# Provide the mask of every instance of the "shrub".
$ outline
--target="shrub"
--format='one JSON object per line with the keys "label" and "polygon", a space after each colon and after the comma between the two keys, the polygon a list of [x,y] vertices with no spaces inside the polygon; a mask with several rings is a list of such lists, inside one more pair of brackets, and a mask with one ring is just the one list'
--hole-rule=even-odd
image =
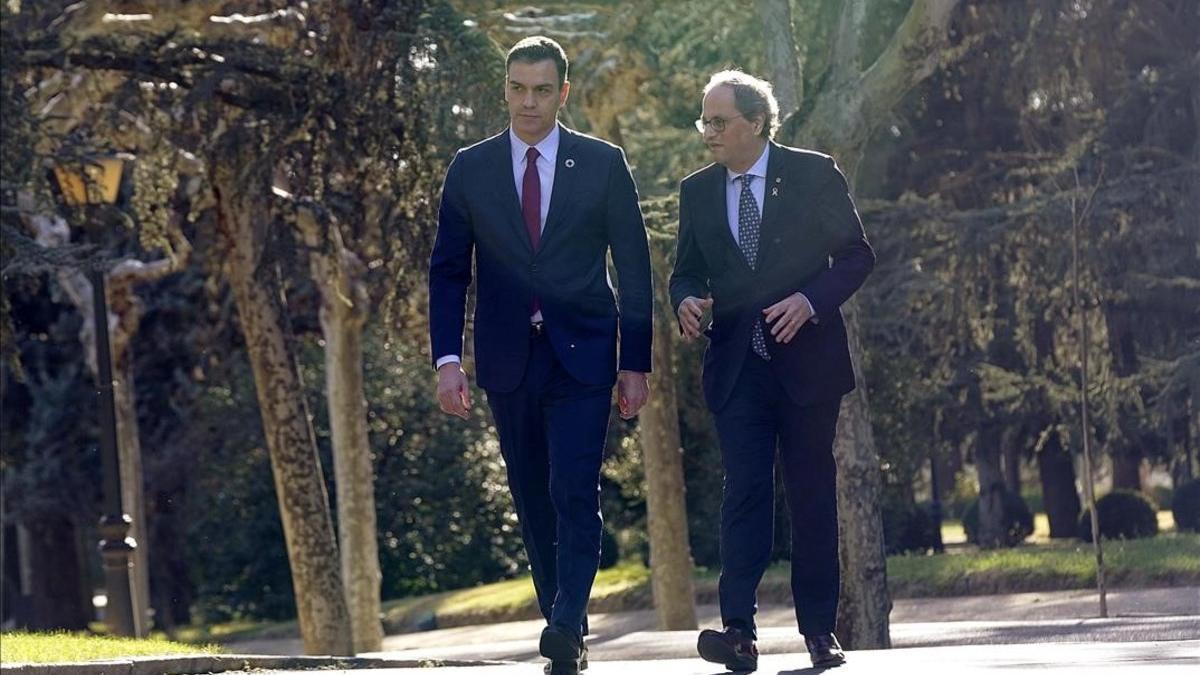
{"label": "shrub", "polygon": [[910,505],[897,505],[883,510],[883,532],[887,555],[911,552],[923,552],[933,549],[936,539],[935,525],[928,504],[912,504]]}
{"label": "shrub", "polygon": [[[1005,538],[1004,545],[1011,547],[1021,542],[1033,532],[1033,515],[1024,500],[1018,495],[1006,490],[1002,493],[1003,519],[1005,527]],[[979,520],[979,500],[975,499],[968,506],[962,518],[964,528],[969,542],[978,544]]]}
{"label": "shrub", "polygon": [[1200,532],[1200,480],[1193,480],[1183,485],[1175,490],[1172,501],[1172,510],[1177,529],[1181,531]]}
{"label": "shrub", "polygon": [[[1106,494],[1098,500],[1096,505],[1099,521],[1101,536],[1107,539],[1133,539],[1156,536],[1158,530],[1156,513],[1157,509],[1151,500],[1140,492],[1128,490],[1118,490]],[[1079,537],[1085,541],[1092,542],[1092,534],[1090,509],[1086,509],[1080,516],[1079,527]]]}

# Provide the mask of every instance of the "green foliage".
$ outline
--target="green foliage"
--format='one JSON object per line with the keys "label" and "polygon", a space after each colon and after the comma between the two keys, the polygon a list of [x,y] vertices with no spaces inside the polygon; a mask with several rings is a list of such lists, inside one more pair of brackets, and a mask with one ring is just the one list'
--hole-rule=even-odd
{"label": "green foliage", "polygon": [[890,508],[885,507],[882,511],[885,549],[887,555],[916,552],[921,553],[933,550],[939,534],[937,530],[928,504],[918,504],[906,505],[900,504]]}
{"label": "green foliage", "polygon": [[195,404],[188,442],[199,455],[187,493],[186,512],[190,514],[186,541],[189,573],[196,590],[195,618],[208,622],[240,618],[286,619],[295,616],[294,595],[268,452],[263,438],[249,362],[243,353],[235,353],[207,374],[208,383]]}
{"label": "green foliage", "polygon": [[0,367],[0,390],[3,394],[4,413],[0,417],[0,464],[3,468],[3,508],[6,519],[23,520],[55,515],[91,525],[99,515],[100,464],[94,379],[85,366],[83,348],[78,337],[82,318],[47,284],[27,279],[10,287],[12,319],[17,330],[14,348],[20,353],[25,377],[21,378],[6,364]]}
{"label": "green foliage", "polygon": [[621,553],[617,538],[607,526],[602,530],[601,547],[601,553],[599,569],[606,570],[616,566],[620,560]]}
{"label": "green foliage", "polygon": [[[390,340],[373,331],[367,340],[365,380],[369,405],[368,424],[375,464],[379,549],[385,599],[475,585],[517,575],[526,565],[517,519],[512,505],[499,446],[482,391],[474,391],[472,417],[465,421],[441,413],[432,394],[434,380],[427,354],[414,334]],[[325,411],[321,394],[314,390],[315,409]],[[328,428],[318,416],[318,429]]]}
{"label": "green foliage", "polygon": [[1177,528],[1181,531],[1200,532],[1200,480],[1192,480],[1175,490],[1171,506],[1173,515]]}
{"label": "green foliage", "polygon": [[[1033,531],[1034,527],[1033,516],[1024,500],[1020,496],[1006,490],[1002,494],[1002,515],[1005,534],[1005,545],[1011,547],[1016,545],[1025,540]],[[962,518],[963,524],[968,540],[973,543],[978,543],[980,502],[976,498],[967,508]]]}
{"label": "green foliage", "polygon": [[[1157,509],[1148,497],[1139,492],[1130,490],[1116,490],[1105,495],[1097,500],[1096,506],[1101,534],[1104,539],[1136,539],[1155,536],[1158,532]],[[1086,508],[1080,517],[1078,527],[1080,540],[1092,542],[1091,510]]]}

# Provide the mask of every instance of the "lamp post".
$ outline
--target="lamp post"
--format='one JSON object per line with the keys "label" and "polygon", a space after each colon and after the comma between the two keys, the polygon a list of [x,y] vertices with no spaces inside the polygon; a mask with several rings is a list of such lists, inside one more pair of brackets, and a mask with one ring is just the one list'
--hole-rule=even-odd
{"label": "lamp post", "polygon": [[[97,365],[97,390],[100,412],[100,442],[103,476],[103,511],[99,525],[101,537],[99,547],[105,572],[107,603],[105,609],[105,620],[111,634],[124,636],[143,636],[142,619],[134,609],[130,580],[131,556],[138,543],[128,534],[133,520],[123,510],[111,354],[108,326],[108,312],[105,287],[106,270],[102,264],[94,263],[88,273],[92,286]],[[88,164],[55,166],[53,170],[65,203],[70,206],[115,203],[124,163],[121,158],[104,158]]]}

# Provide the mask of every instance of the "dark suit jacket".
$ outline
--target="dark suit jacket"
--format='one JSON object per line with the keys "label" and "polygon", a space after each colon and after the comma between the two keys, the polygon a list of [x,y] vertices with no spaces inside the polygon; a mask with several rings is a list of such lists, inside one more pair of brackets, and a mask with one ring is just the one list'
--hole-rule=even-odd
{"label": "dark suit jacket", "polygon": [[[472,279],[472,257],[477,275],[474,339],[478,386],[502,392],[514,390],[522,380],[530,349],[530,310],[534,292],[539,297],[548,337],[560,362],[572,377],[586,384],[613,384],[617,369],[617,340],[620,335],[620,369],[649,373],[651,358],[651,275],[646,235],[636,189],[621,149],[603,141],[560,127],[561,135],[549,210],[538,250],[534,253],[523,221],[513,175],[509,130],[458,152],[449,167],[443,185],[438,228],[429,269],[430,328],[433,358],[462,353],[466,293]],[[607,273],[606,254],[610,249],[619,279],[620,312]]]}
{"label": "dark suit jacket", "polygon": [[[840,306],[861,286],[876,261],[851,198],[845,178],[829,156],[770,143],[757,270],[751,270],[732,235],[727,220],[725,180],[726,168],[713,164],[683,179],[680,190],[680,225],[676,261],[669,289],[674,310],[688,296],[713,298],[713,321],[705,331],[710,340],[704,359],[703,387],[707,404],[714,412],[724,406],[749,352],[753,321],[764,322],[771,361],[790,397],[799,405],[810,405],[838,398],[854,389],[854,378]],[[809,298],[819,322],[807,322],[787,345],[774,342],[761,310],[798,291]]]}

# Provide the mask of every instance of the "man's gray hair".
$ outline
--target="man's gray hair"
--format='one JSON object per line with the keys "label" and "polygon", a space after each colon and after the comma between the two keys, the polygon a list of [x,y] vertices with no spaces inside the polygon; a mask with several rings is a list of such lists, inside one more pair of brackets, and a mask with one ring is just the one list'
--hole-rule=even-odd
{"label": "man's gray hair", "polygon": [[741,115],[749,119],[758,115],[763,115],[764,125],[759,135],[768,138],[772,138],[779,126],[779,106],[774,94],[772,85],[767,81],[735,69],[720,71],[711,76],[703,91],[704,96],[717,86],[727,86],[732,89],[736,107]]}

